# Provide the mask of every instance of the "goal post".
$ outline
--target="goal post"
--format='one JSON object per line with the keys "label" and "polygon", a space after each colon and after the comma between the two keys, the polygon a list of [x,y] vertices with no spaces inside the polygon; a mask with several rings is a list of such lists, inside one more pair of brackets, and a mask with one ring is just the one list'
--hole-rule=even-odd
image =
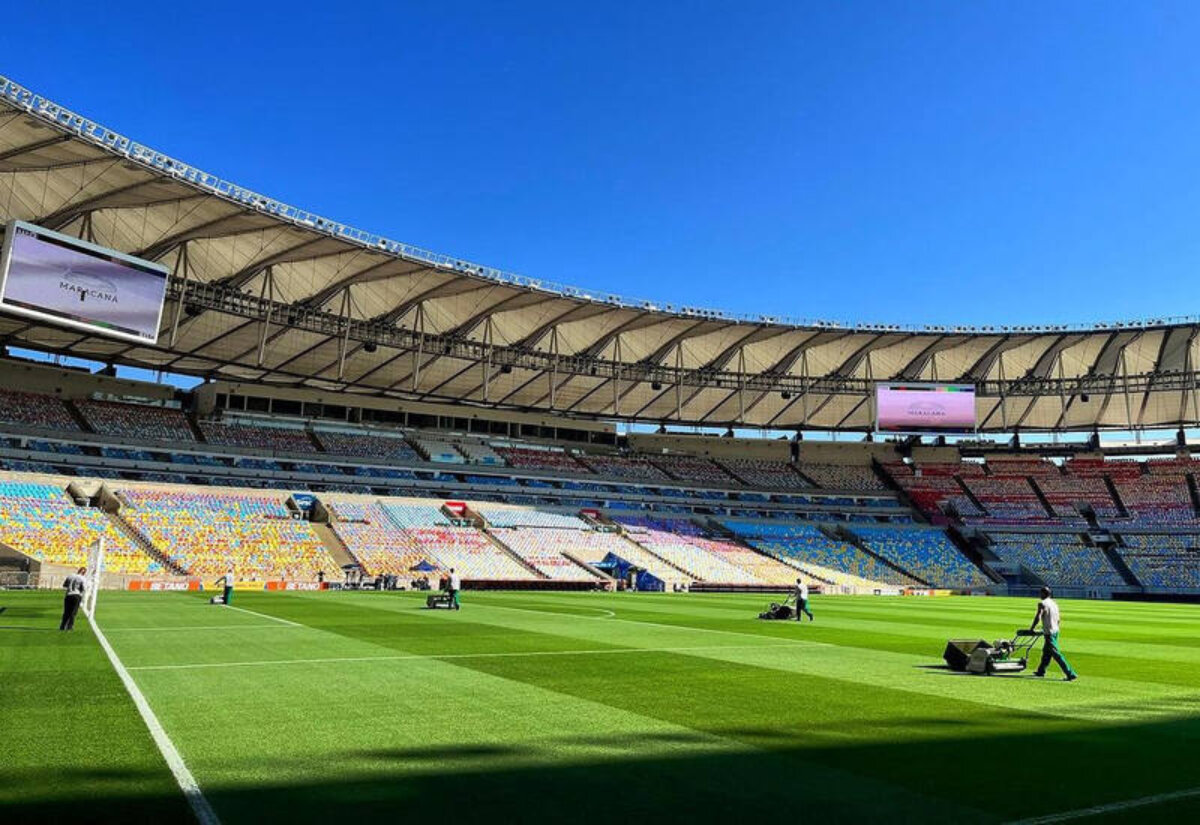
{"label": "goal post", "polygon": [[100,537],[89,547],[85,577],[86,587],[81,607],[85,615],[89,620],[93,619],[98,594],[102,580],[104,570],[105,552],[104,537]]}

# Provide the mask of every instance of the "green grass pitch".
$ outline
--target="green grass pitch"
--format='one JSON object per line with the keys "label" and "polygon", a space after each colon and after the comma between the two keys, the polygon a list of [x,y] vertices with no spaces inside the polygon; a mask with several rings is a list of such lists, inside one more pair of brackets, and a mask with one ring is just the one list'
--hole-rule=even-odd
{"label": "green grass pitch", "polygon": [[[646,817],[692,822],[817,821],[1007,822],[1174,794],[1149,804],[1060,821],[1183,821],[1200,815],[1200,795],[1179,794],[1200,787],[1200,607],[1063,601],[1063,648],[1083,678],[973,677],[937,668],[947,637],[1005,637],[1032,619],[1033,599],[816,597],[816,623],[760,622],[755,617],[770,598],[740,595],[468,593],[461,612],[425,611],[416,593],[236,594],[236,610],[208,605],[198,594],[103,593],[99,622],[223,823],[425,821],[611,822]],[[190,812],[124,687],[84,622],[73,635],[57,633],[58,593],[0,593],[0,822],[188,822]]]}

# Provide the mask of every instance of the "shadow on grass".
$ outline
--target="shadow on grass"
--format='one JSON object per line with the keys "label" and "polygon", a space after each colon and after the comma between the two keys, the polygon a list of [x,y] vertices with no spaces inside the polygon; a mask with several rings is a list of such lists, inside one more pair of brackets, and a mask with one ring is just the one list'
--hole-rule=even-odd
{"label": "shadow on grass", "polygon": [[[806,817],[826,822],[1000,822],[1024,816],[1051,814],[1195,787],[1192,755],[1200,741],[1200,720],[1185,717],[1151,724],[1098,726],[1054,720],[1019,734],[987,735],[980,721],[913,718],[886,723],[830,725],[829,736],[800,736],[766,728],[721,731],[731,738],[697,737],[724,750],[652,756],[591,757],[586,763],[553,761],[553,739],[520,747],[463,745],[459,747],[351,751],[329,754],[329,777],[292,782],[267,780],[238,787],[206,786],[203,769],[197,777],[224,824],[275,822],[297,823],[426,821],[569,822],[573,825],[646,820],[724,824],[776,818],[803,802]],[[179,796],[82,795],[72,790],[77,781],[106,779],[103,770],[61,774],[54,799],[20,799],[0,807],[0,821],[7,823],[73,822],[181,822]],[[1045,763],[1057,765],[1056,782],[1039,784],[1037,794],[979,794],[993,781]],[[298,765],[284,759],[246,767],[246,776],[288,776]],[[1200,815],[1200,799],[1172,804],[1171,814],[1183,820]],[[29,771],[6,772],[0,778],[10,788],[41,779]],[[591,744],[626,747],[629,736],[595,736]],[[897,737],[903,728],[927,730],[925,741]],[[387,766],[393,759],[438,762],[437,766]],[[875,735],[872,742],[838,740],[870,729]],[[1127,810],[1130,821],[1144,820],[1153,808]],[[736,735],[756,742],[754,747],[731,741]]]}

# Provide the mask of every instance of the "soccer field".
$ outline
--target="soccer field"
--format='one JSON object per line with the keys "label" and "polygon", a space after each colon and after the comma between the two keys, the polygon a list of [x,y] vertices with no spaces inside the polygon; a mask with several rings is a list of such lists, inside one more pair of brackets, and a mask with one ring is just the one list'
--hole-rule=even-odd
{"label": "soccer field", "polygon": [[[466,593],[462,612],[424,611],[422,595],[385,593],[237,594],[235,610],[211,606],[197,594],[102,593],[99,623],[222,823],[372,821],[412,816],[456,820],[604,822],[645,815],[675,820],[737,822],[752,817],[833,821],[880,817],[886,821],[1142,821],[1200,815],[1196,755],[1200,737],[1200,607],[1063,601],[1063,648],[1083,678],[967,677],[939,667],[947,637],[1006,637],[1032,619],[1034,600],[817,597],[815,623],[759,622],[767,597],[734,595]],[[189,821],[192,814],[119,677],[84,622],[74,634],[57,634],[57,593],[0,593],[0,733],[0,821]]]}

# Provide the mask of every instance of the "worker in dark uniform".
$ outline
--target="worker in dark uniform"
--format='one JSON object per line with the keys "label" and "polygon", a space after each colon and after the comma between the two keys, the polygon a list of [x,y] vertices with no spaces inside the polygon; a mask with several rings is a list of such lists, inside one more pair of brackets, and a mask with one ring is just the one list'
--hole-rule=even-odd
{"label": "worker in dark uniform", "polygon": [[87,587],[85,577],[86,567],[80,567],[77,572],[66,577],[63,583],[63,587],[66,592],[64,598],[63,614],[60,624],[59,631],[72,631],[74,627],[74,622]]}

